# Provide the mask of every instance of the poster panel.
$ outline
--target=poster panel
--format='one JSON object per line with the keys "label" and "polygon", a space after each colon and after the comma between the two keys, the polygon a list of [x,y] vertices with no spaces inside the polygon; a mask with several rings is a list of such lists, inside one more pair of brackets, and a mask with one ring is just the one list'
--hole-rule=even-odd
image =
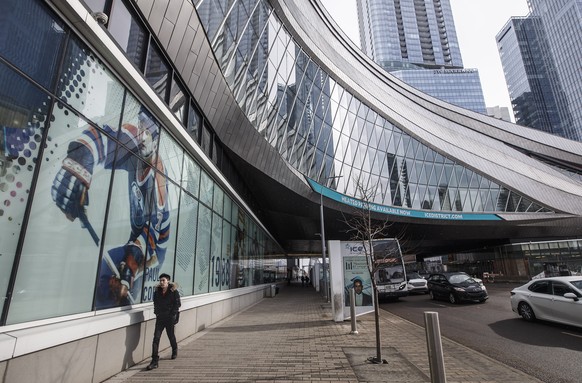
{"label": "poster panel", "polygon": [[225,219],[223,219],[223,234],[222,238],[223,242],[222,247],[222,257],[220,267],[220,286],[221,290],[228,290],[230,287],[231,259],[232,252],[231,235],[231,224]]}
{"label": "poster panel", "polygon": [[[171,195],[163,161],[157,154],[159,136],[161,129],[158,123],[144,108],[128,97],[124,120],[118,133],[118,138],[125,146],[119,146],[114,161],[106,160],[105,167],[114,171],[110,205],[108,212],[107,227],[97,283],[96,302],[97,309],[137,303],[141,302],[145,279],[154,284],[164,263],[169,244],[172,239],[171,232],[171,203],[177,206],[177,189],[174,189]],[[170,259],[169,271],[173,270]]]}
{"label": "poster panel", "polygon": [[[20,292],[13,296],[8,321],[10,323],[89,311],[92,306],[99,255],[100,236],[102,232],[111,175],[109,171],[98,165],[88,169],[79,164],[94,160],[92,154],[78,140],[85,140],[88,131],[95,136],[106,137],[105,132],[91,125],[61,105],[54,109],[52,122],[49,131],[45,156],[39,176],[14,290]],[[109,144],[102,147],[103,157],[115,152],[116,143],[106,138]]]}
{"label": "poster panel", "polygon": [[177,231],[177,239],[176,260],[174,281],[178,282],[178,288],[182,296],[193,295],[194,268],[195,262],[196,241],[198,224],[198,201],[186,193],[182,193],[180,205],[180,212],[179,225]]}
{"label": "poster panel", "polygon": [[19,240],[23,226],[25,210],[29,199],[33,176],[36,168],[42,162],[38,160],[38,154],[41,147],[41,138],[50,103],[49,97],[0,62],[0,78],[3,85],[0,89],[0,103],[6,107],[10,105],[10,113],[5,113],[4,118],[0,117],[0,270],[0,298],[0,313],[9,296],[7,290]]}
{"label": "poster panel", "polygon": [[354,288],[355,294],[355,306],[372,306],[373,304],[372,292],[373,290],[370,276],[368,270],[365,256],[343,256],[344,274],[344,305],[350,307],[350,289]]}
{"label": "poster panel", "polygon": [[[220,278],[221,260],[222,238],[222,218],[217,214],[213,212],[212,215],[211,250],[210,255],[210,281],[209,291],[220,291]],[[218,191],[218,188],[214,189]]]}
{"label": "poster panel", "polygon": [[196,261],[194,285],[194,293],[196,294],[207,293],[209,286],[209,273],[211,233],[211,219],[212,213],[210,209],[200,203],[199,208],[199,222],[196,245]]}
{"label": "poster panel", "polygon": [[356,300],[356,315],[367,313],[373,311],[373,289],[371,280],[366,261],[365,250],[361,242],[355,242],[341,241],[339,245],[342,264],[341,268],[343,279],[342,278],[343,288],[343,316],[345,320],[350,317],[350,309],[349,292],[354,287]]}

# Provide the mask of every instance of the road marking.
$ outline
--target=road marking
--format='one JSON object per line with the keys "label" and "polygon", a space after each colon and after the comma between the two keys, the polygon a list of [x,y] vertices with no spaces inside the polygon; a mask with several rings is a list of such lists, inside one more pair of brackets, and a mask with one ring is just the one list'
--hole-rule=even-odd
{"label": "road marking", "polygon": [[572,336],[582,338],[582,335],[572,334],[573,333],[562,332],[563,334]]}

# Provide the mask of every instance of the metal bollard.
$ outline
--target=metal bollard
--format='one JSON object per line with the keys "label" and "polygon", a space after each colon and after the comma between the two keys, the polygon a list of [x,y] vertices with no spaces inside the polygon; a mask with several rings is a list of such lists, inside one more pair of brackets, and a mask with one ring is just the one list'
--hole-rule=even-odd
{"label": "metal bollard", "polygon": [[437,312],[424,312],[424,316],[427,340],[431,378],[431,383],[446,383],[446,377],[440,330]]}
{"label": "metal bollard", "polygon": [[350,334],[358,334],[356,320],[355,298],[355,292],[354,288],[349,289],[350,295],[350,308],[351,326],[351,330]]}

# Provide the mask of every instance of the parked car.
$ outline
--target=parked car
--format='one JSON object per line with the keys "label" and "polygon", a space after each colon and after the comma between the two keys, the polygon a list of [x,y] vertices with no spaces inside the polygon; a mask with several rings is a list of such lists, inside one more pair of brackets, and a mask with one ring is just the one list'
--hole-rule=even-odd
{"label": "parked car", "polygon": [[582,277],[578,276],[569,276],[565,277],[554,277],[534,279],[524,285],[513,289],[510,297],[512,310],[524,319],[528,321],[532,321],[537,319],[550,321],[573,326],[582,327]]}
{"label": "parked car", "polygon": [[428,289],[431,299],[445,299],[452,303],[459,303],[463,301],[474,301],[483,302],[488,299],[488,295],[486,287],[481,283],[477,281],[469,275],[463,272],[444,272],[440,273],[431,274],[428,279]]}
{"label": "parked car", "polygon": [[419,293],[426,294],[428,293],[427,280],[415,272],[411,272],[406,274],[407,284],[407,289],[410,294]]}

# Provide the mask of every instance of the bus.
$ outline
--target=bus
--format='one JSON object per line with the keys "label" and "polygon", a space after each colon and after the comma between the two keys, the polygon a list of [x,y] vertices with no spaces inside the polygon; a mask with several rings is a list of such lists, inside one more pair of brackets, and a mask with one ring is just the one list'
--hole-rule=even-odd
{"label": "bus", "polygon": [[395,300],[408,295],[406,273],[404,262],[398,239],[394,238],[372,240],[374,254],[375,266],[374,280],[377,287],[379,299],[391,299]]}

